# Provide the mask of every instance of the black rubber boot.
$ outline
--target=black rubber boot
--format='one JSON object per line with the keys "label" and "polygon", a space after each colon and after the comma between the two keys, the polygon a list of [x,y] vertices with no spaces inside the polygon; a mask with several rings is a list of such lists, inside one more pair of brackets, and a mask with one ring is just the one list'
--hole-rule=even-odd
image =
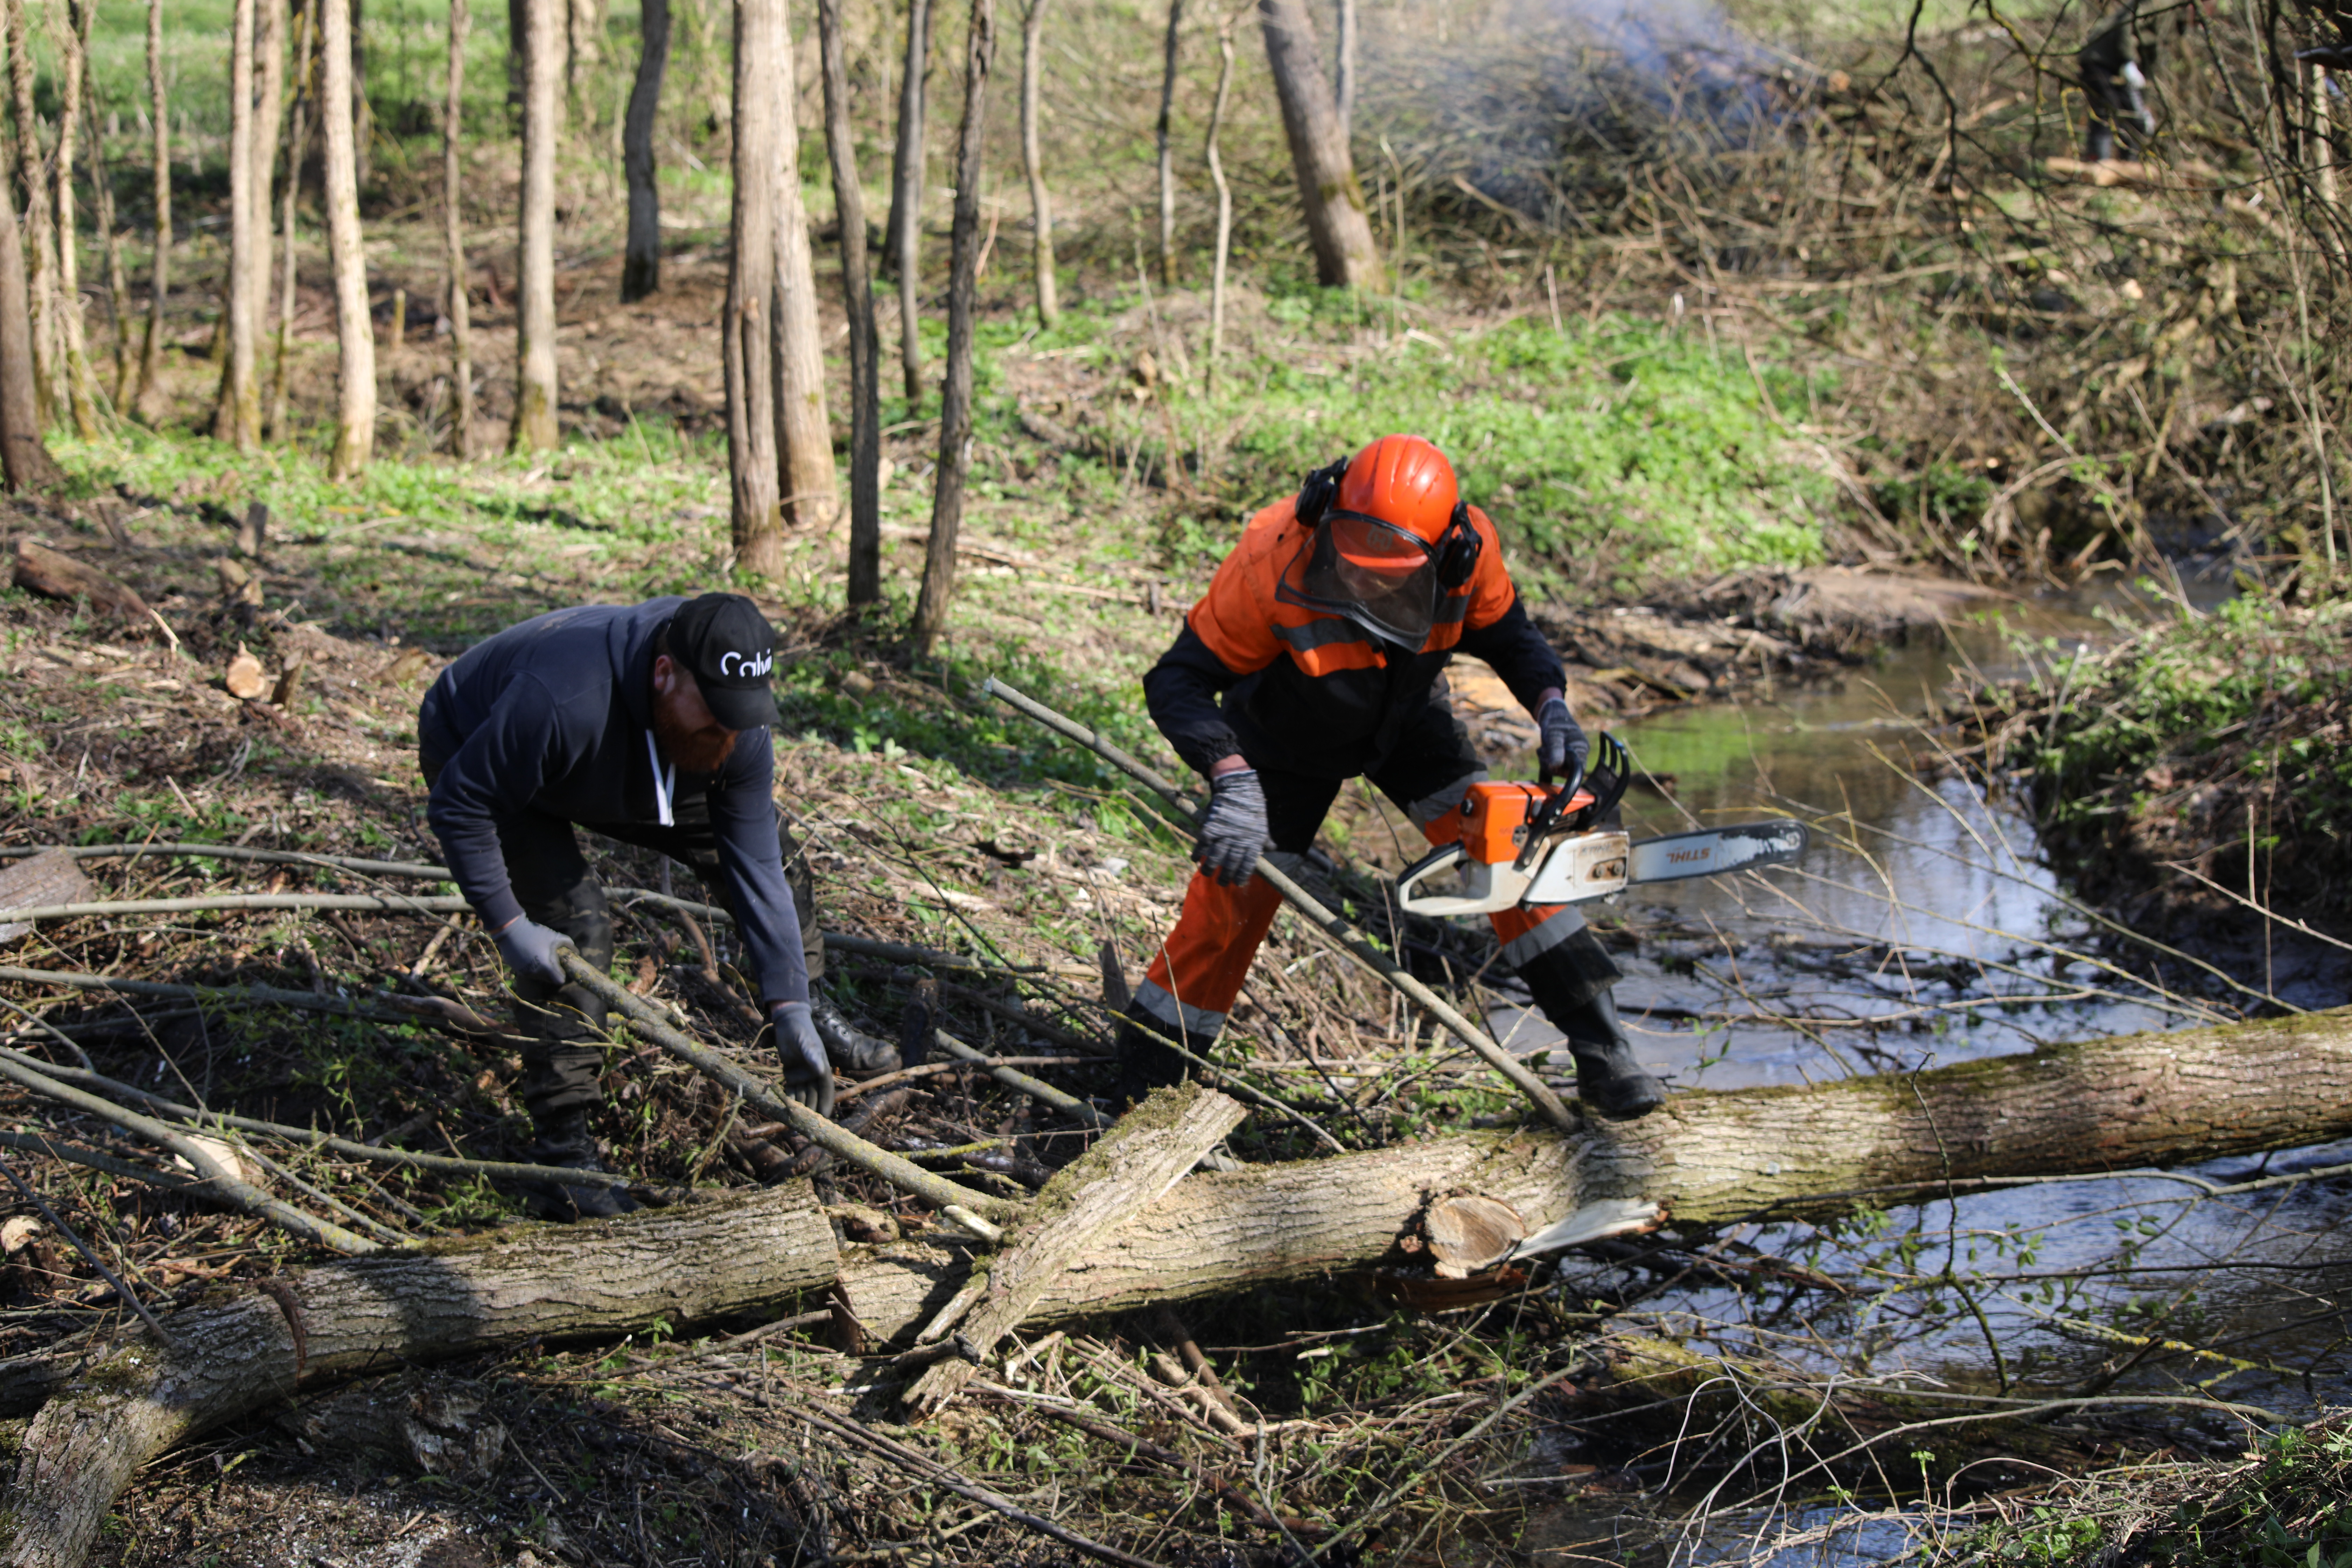
{"label": "black rubber boot", "polygon": [[[602,1184],[571,1185],[550,1182],[523,1184],[520,1191],[526,1208],[537,1217],[566,1223],[583,1218],[607,1218],[635,1211],[640,1206],[622,1189]],[[523,1163],[601,1173],[604,1171],[583,1110],[573,1110],[535,1119],[536,1139],[524,1152]]]}
{"label": "black rubber boot", "polygon": [[1517,972],[1544,1016],[1565,1037],[1577,1068],[1579,1097],[1602,1117],[1629,1121],[1650,1113],[1665,1100],[1665,1088],[1638,1063],[1615,1012],[1611,988],[1623,974],[1590,929],[1580,929],[1520,965]]}
{"label": "black rubber boot", "polygon": [[[1155,1088],[1181,1084],[1188,1075],[1190,1064],[1166,1043],[1177,1031],[1143,1009],[1139,1004],[1130,1004],[1116,1033],[1115,1048],[1119,1065],[1118,1094],[1126,1100],[1141,1100]],[[1188,1040],[1187,1048],[1199,1052],[1201,1045]]]}
{"label": "black rubber boot", "polygon": [[1611,993],[1605,990],[1565,1018],[1554,1017],[1551,1021],[1568,1036],[1570,1051],[1576,1065],[1579,1098],[1606,1119],[1620,1121],[1638,1119],[1659,1108],[1667,1097],[1664,1086],[1639,1064],[1619,1020]]}

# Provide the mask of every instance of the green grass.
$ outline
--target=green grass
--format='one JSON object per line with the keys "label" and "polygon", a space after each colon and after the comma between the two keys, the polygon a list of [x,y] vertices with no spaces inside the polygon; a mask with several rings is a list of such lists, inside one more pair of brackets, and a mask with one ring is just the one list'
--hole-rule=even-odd
{"label": "green grass", "polygon": [[[1390,301],[1357,300],[1338,289],[1276,296],[1256,353],[1228,358],[1216,394],[1180,393],[1171,408],[1119,406],[1109,414],[1115,439],[1166,447],[1169,430],[1203,454],[1198,479],[1228,505],[1171,529],[1171,545],[1205,565],[1231,547],[1233,518],[1293,489],[1301,475],[1385,432],[1424,434],[1453,458],[1467,498],[1493,514],[1513,552],[1513,565],[1589,588],[1628,594],[1658,578],[1753,563],[1803,564],[1820,560],[1833,485],[1786,427],[1815,388],[1790,372],[1754,368],[1736,349],[1710,342],[1704,332],[1612,316],[1562,329],[1528,319],[1448,337],[1418,330],[1390,335]],[[1093,354],[1105,365],[1122,363],[1133,347],[1106,342],[1107,307],[1074,312],[1038,346]]]}

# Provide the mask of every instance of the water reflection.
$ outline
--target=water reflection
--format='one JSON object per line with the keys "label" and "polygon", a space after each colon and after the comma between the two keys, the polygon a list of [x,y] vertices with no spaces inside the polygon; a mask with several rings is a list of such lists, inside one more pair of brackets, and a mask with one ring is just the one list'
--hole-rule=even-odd
{"label": "water reflection", "polygon": [[[2057,878],[2041,860],[2031,822],[1954,776],[1932,779],[1911,765],[1926,746],[1915,721],[1961,660],[1994,679],[2019,669],[2016,637],[2099,637],[2105,625],[2077,609],[2035,607],[1960,624],[1946,640],[1924,637],[1841,683],[1789,688],[1727,703],[1669,709],[1617,729],[1655,785],[1629,793],[1624,815],[1637,837],[1793,810],[1822,827],[1807,862],[1791,868],[1634,889],[1617,910],[1635,945],[1619,955],[1630,976],[1617,992],[1643,1061],[1683,1086],[1729,1089],[1929,1065],[2031,1048],[2038,1042],[2177,1026],[2191,1017],[2091,960],[2086,921],[2065,903]],[[1551,1048],[1559,1039],[1538,1014],[1505,1007],[1492,1021],[1517,1051]]]}

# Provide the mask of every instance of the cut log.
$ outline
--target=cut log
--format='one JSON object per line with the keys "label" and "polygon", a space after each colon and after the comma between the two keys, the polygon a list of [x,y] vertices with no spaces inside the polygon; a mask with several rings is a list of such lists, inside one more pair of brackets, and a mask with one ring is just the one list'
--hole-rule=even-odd
{"label": "cut log", "polygon": [[1423,1231],[1438,1277],[1457,1279],[1503,1260],[1529,1232],[1520,1214],[1507,1202],[1477,1194],[1455,1194],[1433,1201],[1423,1219]]}
{"label": "cut log", "polygon": [[[1215,1091],[1188,1085],[1157,1090],[1077,1160],[1056,1174],[1040,1193],[1034,1207],[1043,1217],[1024,1225],[988,1268],[986,1297],[963,1330],[964,1342],[984,1358],[1066,1274],[1082,1266],[1099,1239],[1152,1206],[1247,1116],[1244,1106]],[[953,1360],[933,1364],[909,1391],[906,1403],[918,1414],[936,1414],[968,1383],[977,1368],[970,1360]]]}
{"label": "cut log", "polygon": [[325,1265],[165,1321],[174,1342],[164,1348],[142,1331],[96,1343],[77,1355],[0,1362],[0,1406],[22,1411],[25,1394],[53,1395],[24,1434],[13,1480],[0,1496],[0,1516],[10,1523],[0,1558],[8,1568],[78,1568],[117,1495],[138,1468],[184,1438],[294,1393],[300,1381],[544,1339],[617,1336],[664,1321],[677,1326],[772,1306],[834,1279],[837,1261],[833,1231],[805,1181],[749,1195],[571,1227],[544,1226],[428,1253],[388,1255]]}
{"label": "cut log", "polygon": [[79,902],[95,897],[95,889],[79,869],[79,858],[64,847],[54,847],[0,870],[0,942],[12,941],[31,931],[34,923],[9,920],[11,911],[62,902]]}
{"label": "cut log", "polygon": [[94,611],[140,622],[148,621],[151,613],[145,601],[127,584],[57,550],[29,539],[17,540],[14,580],[16,585],[43,595],[68,601],[87,600]]}

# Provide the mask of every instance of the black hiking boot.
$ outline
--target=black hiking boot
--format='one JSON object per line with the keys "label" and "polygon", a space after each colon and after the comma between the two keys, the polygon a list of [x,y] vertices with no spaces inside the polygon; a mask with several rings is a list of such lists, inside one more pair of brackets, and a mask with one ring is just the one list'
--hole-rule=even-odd
{"label": "black hiking boot", "polygon": [[[566,1223],[584,1218],[608,1218],[635,1211],[640,1205],[621,1188],[602,1184],[571,1185],[551,1181],[522,1183],[519,1191],[527,1210],[537,1218]],[[539,1123],[535,1141],[524,1150],[522,1163],[604,1173],[584,1111],[572,1111]]]}
{"label": "black hiking boot", "polygon": [[1114,1044],[1119,1068],[1118,1094],[1130,1102],[1142,1100],[1153,1088],[1179,1085],[1187,1078],[1191,1065],[1166,1042],[1176,1031],[1132,1002],[1121,1018]]}
{"label": "black hiking boot", "polygon": [[813,1022],[837,1073],[859,1082],[901,1069],[903,1057],[898,1045],[865,1033],[850,1024],[834,1005],[812,987],[810,997]]}

